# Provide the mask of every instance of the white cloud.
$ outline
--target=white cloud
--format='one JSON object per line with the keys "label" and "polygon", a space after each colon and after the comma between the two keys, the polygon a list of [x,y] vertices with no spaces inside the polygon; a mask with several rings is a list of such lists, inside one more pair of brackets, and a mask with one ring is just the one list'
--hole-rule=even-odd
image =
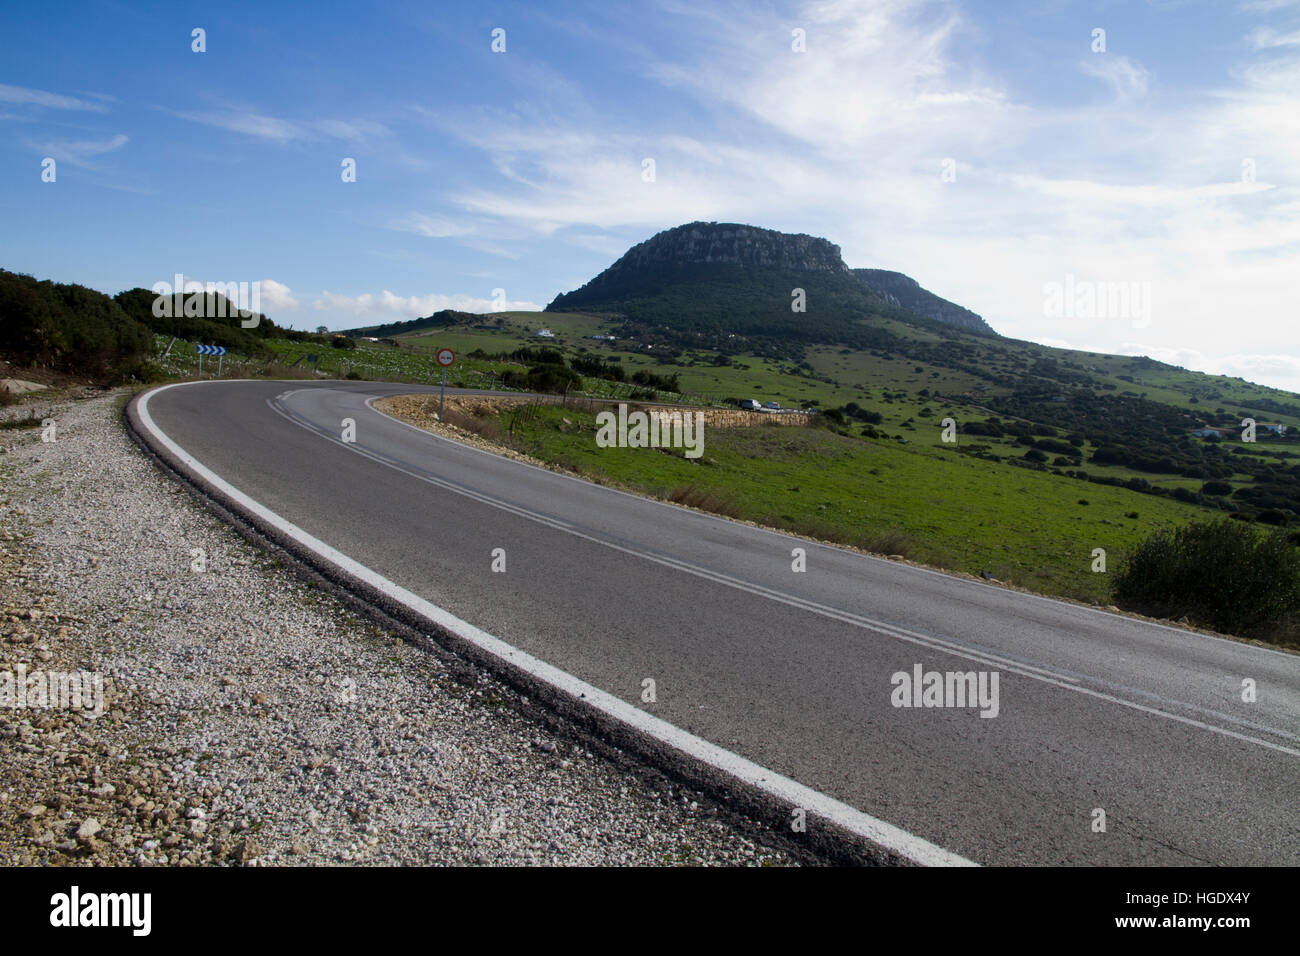
{"label": "white cloud", "polygon": [[210,111],[183,111],[157,107],[161,111],[188,121],[274,142],[338,140],[360,142],[388,135],[390,131],[381,124],[365,120],[293,120],[240,110]]}
{"label": "white cloud", "polygon": [[1119,355],[1143,355],[1166,363],[1212,374],[1243,378],[1250,381],[1300,393],[1300,356],[1277,354],[1233,354],[1218,356],[1210,356],[1196,349],[1176,347],[1153,347],[1124,343],[1116,349]]}
{"label": "white cloud", "polygon": [[390,228],[400,231],[410,232],[430,238],[444,238],[465,235],[471,231],[467,224],[441,217],[412,212],[392,222]]}
{"label": "white cloud", "polygon": [[1124,56],[1107,52],[1092,54],[1080,61],[1080,70],[1086,75],[1100,79],[1108,85],[1117,98],[1126,99],[1145,96],[1149,86],[1150,73],[1146,68]]}
{"label": "white cloud", "polygon": [[1269,27],[1262,27],[1255,30],[1249,35],[1248,39],[1255,49],[1266,49],[1289,46],[1300,45],[1300,30],[1289,33],[1281,33]]}
{"label": "white cloud", "polygon": [[293,311],[299,309],[299,301],[292,296],[290,288],[286,285],[269,278],[260,280],[259,284],[262,310],[265,313],[269,314],[280,311]]}
{"label": "white cloud", "polygon": [[93,168],[92,158],[117,150],[127,144],[130,138],[124,134],[118,134],[103,140],[50,140],[28,141],[29,147],[60,162],[87,168]]}
{"label": "white cloud", "polygon": [[107,112],[107,108],[103,103],[93,102],[36,89],[0,84],[0,102],[37,106],[52,109]]}
{"label": "white cloud", "polygon": [[461,294],[431,294],[403,297],[386,290],[376,294],[366,293],[354,296],[341,295],[325,290],[312,303],[312,308],[318,311],[357,316],[395,316],[409,319],[424,316],[446,309],[480,313],[501,310],[537,311],[542,308],[539,304],[527,301],[507,300],[496,301],[492,299]]}
{"label": "white cloud", "polygon": [[1027,176],[1013,177],[1021,185],[1055,197],[1090,202],[1094,201],[1149,206],[1189,204],[1208,199],[1247,195],[1277,188],[1269,183],[1235,181],[1183,188],[1155,185],[1122,185],[1076,180],[1051,180]]}

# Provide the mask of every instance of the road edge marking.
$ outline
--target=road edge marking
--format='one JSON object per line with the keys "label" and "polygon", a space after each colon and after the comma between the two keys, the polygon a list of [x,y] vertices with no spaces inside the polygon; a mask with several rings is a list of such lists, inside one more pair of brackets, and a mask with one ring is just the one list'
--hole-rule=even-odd
{"label": "road edge marking", "polygon": [[551,687],[576,706],[586,706],[623,725],[794,808],[799,808],[912,863],[925,866],[979,866],[970,860],[681,729],[515,647],[405,589],[306,532],[229,484],[183,449],[157,426],[148,410],[149,399],[170,389],[200,383],[180,382],[148,390],[136,398],[133,409],[142,427],[183,466],[249,514],[266,523],[323,561],[477,648],[480,652]]}

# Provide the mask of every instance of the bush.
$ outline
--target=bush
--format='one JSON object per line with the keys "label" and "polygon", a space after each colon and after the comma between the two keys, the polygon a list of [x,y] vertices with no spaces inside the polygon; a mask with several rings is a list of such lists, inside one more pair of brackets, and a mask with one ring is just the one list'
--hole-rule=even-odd
{"label": "bush", "polygon": [[563,365],[545,364],[530,368],[526,376],[526,387],[532,391],[542,393],[565,393],[569,391],[580,391],[583,386],[583,380],[579,375]]}
{"label": "bush", "polygon": [[148,352],[154,343],[148,329],[131,319],[114,300],[103,294],[82,286],[36,280],[32,277],[0,270],[0,351],[11,353],[20,364],[39,364],[65,371],[101,375]]}
{"label": "bush", "polygon": [[140,358],[129,360],[117,368],[108,381],[112,385],[137,384],[149,384],[161,381],[165,378],[163,371],[157,364],[146,359]]}
{"label": "bush", "polygon": [[1113,586],[1116,605],[1158,616],[1175,618],[1185,616],[1219,631],[1266,638],[1284,626],[1300,609],[1300,555],[1281,531],[1260,536],[1248,525],[1223,520],[1191,524],[1171,532],[1160,532],[1143,541],[1129,557]]}
{"label": "bush", "polygon": [[1219,481],[1208,481],[1202,486],[1201,493],[1206,495],[1223,496],[1227,496],[1231,494],[1233,490],[1230,483]]}

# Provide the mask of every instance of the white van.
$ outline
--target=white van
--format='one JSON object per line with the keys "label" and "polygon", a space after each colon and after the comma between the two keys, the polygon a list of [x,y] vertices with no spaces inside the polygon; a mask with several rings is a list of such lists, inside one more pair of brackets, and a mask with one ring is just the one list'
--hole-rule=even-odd
{"label": "white van", "polygon": [[758,411],[763,409],[758,401],[752,399],[749,399],[741,401],[740,408],[744,410]]}

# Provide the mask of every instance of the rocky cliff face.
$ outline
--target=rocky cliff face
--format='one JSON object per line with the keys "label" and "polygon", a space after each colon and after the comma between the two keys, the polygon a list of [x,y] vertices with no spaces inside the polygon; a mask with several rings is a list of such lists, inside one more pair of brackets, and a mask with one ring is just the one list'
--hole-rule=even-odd
{"label": "rocky cliff face", "polygon": [[[865,269],[851,270],[843,261],[839,246],[825,239],[804,234],[789,234],[737,223],[695,222],[668,229],[632,247],[616,262],[579,289],[557,296],[547,308],[552,311],[592,311],[612,313],[683,328],[707,321],[738,328],[745,316],[766,315],[764,334],[779,334],[779,318],[804,328],[818,321],[824,325],[851,324],[859,316],[892,306],[914,315],[985,334],[995,334],[978,315],[924,290],[915,281],[899,273]],[[814,317],[811,310],[795,321],[790,318],[790,289],[806,287],[808,299],[824,311]]]}
{"label": "rocky cliff face", "polygon": [[785,272],[849,272],[841,257],[840,247],[824,239],[801,234],[790,234],[739,224],[695,222],[664,231],[633,247],[606,271],[606,275],[664,265],[733,264],[748,268],[777,270]]}
{"label": "rocky cliff face", "polygon": [[853,273],[873,291],[891,304],[943,323],[987,334],[994,332],[978,314],[938,296],[924,289],[913,279],[901,273],[886,270],[870,269],[852,269]]}

